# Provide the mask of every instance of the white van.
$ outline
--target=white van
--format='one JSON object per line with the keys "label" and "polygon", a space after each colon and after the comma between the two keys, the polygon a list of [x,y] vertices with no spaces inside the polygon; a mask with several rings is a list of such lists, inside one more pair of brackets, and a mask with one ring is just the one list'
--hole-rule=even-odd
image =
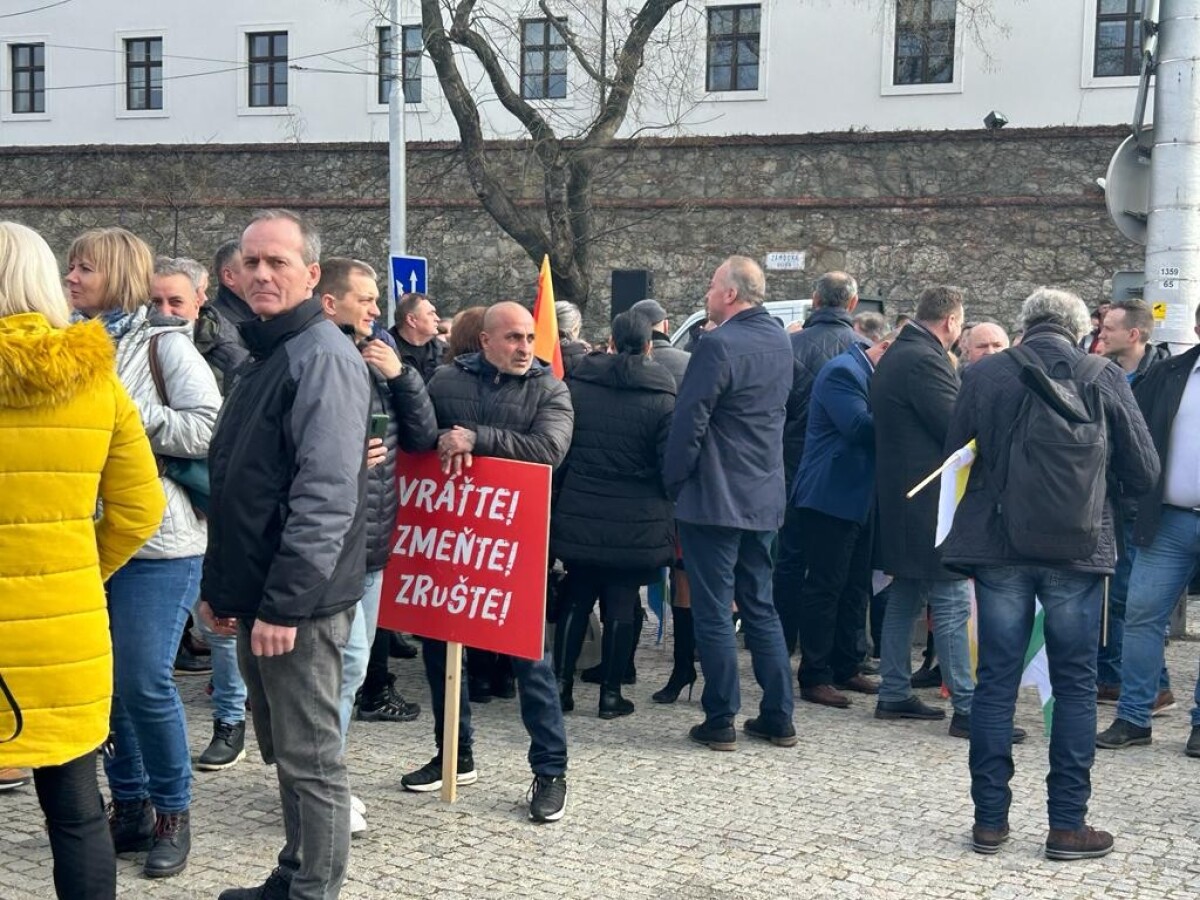
{"label": "white van", "polygon": [[[802,300],[766,301],[764,306],[785,328],[795,322],[803,322],[809,315],[812,305],[811,298]],[[673,347],[686,347],[690,342],[690,331],[705,321],[707,317],[706,311],[700,310],[687,317],[681,325],[674,327],[670,340]]]}

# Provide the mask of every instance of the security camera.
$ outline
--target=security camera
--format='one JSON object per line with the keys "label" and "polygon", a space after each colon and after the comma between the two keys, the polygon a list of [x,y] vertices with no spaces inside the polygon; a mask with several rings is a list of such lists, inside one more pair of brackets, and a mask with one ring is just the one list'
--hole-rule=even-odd
{"label": "security camera", "polygon": [[1004,114],[996,110],[991,110],[985,117],[983,121],[986,128],[990,131],[996,131],[1006,126],[1009,120]]}

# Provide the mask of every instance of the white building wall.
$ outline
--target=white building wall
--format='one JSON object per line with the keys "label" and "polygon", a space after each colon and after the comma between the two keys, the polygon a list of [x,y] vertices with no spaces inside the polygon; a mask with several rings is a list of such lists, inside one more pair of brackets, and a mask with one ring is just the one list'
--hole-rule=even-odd
{"label": "white building wall", "polygon": [[[54,8],[0,19],[0,145],[138,144],[372,141],[387,139],[387,110],[375,102],[375,26],[383,22],[376,10],[386,0],[165,0],[156,4],[122,0],[79,0]],[[988,110],[1000,109],[1015,127],[1117,124],[1131,120],[1137,78],[1095,79],[1090,76],[1096,0],[993,0],[994,21],[973,37],[961,11],[954,84],[897,90],[891,87],[893,0],[764,0],[763,71],[760,90],[751,95],[704,96],[705,25],[699,4],[726,5],[736,0],[698,0],[673,26],[683,44],[649,56],[643,81],[672,81],[669,104],[656,91],[645,90],[623,134],[658,125],[661,133],[698,135],[783,134],[849,130],[977,129]],[[247,109],[245,64],[247,31],[288,30],[290,106],[285,110]],[[122,38],[153,35],[164,37],[165,109],[150,113],[124,112]],[[39,40],[46,43],[46,114],[12,114],[10,43]],[[405,116],[410,141],[458,139],[457,126],[441,100],[431,61],[423,59],[423,102]],[[592,100],[577,64],[572,61],[569,101],[540,105],[564,131],[589,120]],[[493,99],[482,107],[489,137],[521,137],[520,127]],[[551,0],[552,9],[591,13],[569,17],[586,42],[599,0]],[[501,19],[515,23],[520,14],[540,15],[533,0],[481,0]],[[417,0],[402,0],[403,22],[419,23]],[[610,10],[641,5],[633,0],[609,0]],[[471,68],[467,81],[480,82],[482,74]],[[515,47],[515,36],[501,41]]]}

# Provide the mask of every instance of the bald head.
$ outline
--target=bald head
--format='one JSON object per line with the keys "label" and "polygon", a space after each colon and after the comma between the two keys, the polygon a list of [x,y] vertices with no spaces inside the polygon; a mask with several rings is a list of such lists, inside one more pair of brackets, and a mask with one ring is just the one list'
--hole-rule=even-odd
{"label": "bald head", "polygon": [[965,361],[971,365],[986,356],[1001,352],[1009,347],[1009,339],[1003,328],[995,323],[985,322],[973,326],[967,336],[967,343]]}
{"label": "bald head", "polygon": [[520,304],[510,301],[503,301],[488,308],[484,316],[483,330],[480,335],[481,351],[487,361],[502,373],[521,376],[528,372],[533,362],[534,324],[532,315]]}

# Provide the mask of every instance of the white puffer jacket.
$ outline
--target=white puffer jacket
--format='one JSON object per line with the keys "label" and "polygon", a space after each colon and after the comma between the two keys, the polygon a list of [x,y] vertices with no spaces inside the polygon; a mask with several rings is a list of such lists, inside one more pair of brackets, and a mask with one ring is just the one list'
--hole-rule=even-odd
{"label": "white puffer jacket", "polygon": [[[117,371],[120,379],[138,409],[153,451],[158,456],[206,459],[221,401],[214,375],[193,343],[191,323],[172,317],[161,317],[148,305],[136,312],[131,326],[117,344]],[[171,480],[163,477],[162,482],[168,503],[160,529],[134,556],[140,559],[170,559],[204,555],[208,532],[204,520],[196,515],[185,491]],[[150,337],[162,335],[156,345],[162,374],[170,404],[166,406],[160,398],[152,377],[149,361]]]}

